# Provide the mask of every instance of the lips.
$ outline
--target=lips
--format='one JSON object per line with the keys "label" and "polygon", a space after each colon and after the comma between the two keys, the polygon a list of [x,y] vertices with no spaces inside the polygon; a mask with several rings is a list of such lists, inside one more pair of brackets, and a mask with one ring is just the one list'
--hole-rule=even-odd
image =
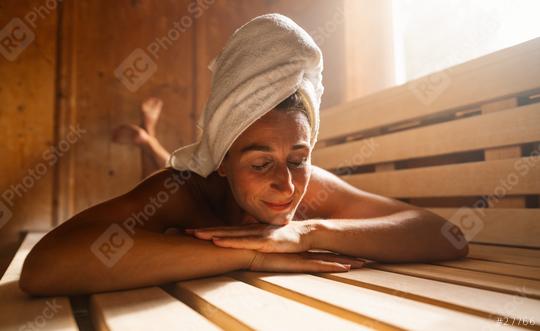
{"label": "lips", "polygon": [[289,208],[292,204],[293,200],[292,198],[291,200],[285,203],[279,203],[279,204],[262,201],[270,208],[276,210],[285,210]]}

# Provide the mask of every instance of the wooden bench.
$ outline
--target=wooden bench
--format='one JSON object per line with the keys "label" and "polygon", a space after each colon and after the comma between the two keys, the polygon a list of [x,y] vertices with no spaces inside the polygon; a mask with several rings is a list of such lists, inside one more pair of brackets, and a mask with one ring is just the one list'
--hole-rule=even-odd
{"label": "wooden bench", "polygon": [[376,264],[346,273],[320,274],[291,274],[235,272],[219,276],[185,281],[165,286],[98,294],[85,298],[29,298],[18,289],[17,282],[25,255],[43,234],[29,233],[0,283],[0,329],[80,330],[147,330],[178,329],[209,330],[298,329],[331,330],[382,329],[446,330],[465,329],[540,329],[540,213],[538,197],[540,193],[540,164],[534,151],[540,149],[540,65],[540,38],[530,41],[343,105],[322,113],[320,144],[314,152],[313,162],[337,173],[349,182],[365,190],[405,200],[425,207],[448,218],[462,228],[472,243],[469,256],[465,260],[423,264],[390,265]]}

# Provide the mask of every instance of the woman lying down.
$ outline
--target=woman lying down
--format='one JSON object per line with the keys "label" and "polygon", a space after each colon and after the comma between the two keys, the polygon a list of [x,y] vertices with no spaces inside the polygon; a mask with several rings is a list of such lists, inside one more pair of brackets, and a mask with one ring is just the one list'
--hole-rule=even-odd
{"label": "woman lying down", "polygon": [[28,293],[38,295],[73,295],[150,286],[239,270],[271,272],[343,272],[362,267],[365,259],[383,262],[419,262],[460,258],[467,254],[467,245],[454,245],[443,230],[451,228],[454,235],[462,239],[462,233],[442,218],[422,208],[357,189],[336,176],[309,163],[319,128],[319,106],[322,93],[322,55],[320,49],[306,32],[289,18],[278,14],[268,14],[254,18],[236,31],[209,68],[213,73],[211,93],[199,123],[200,132],[198,142],[173,151],[167,167],[152,174],[127,193],[84,210],[50,232],[31,250],[24,264],[19,286]]}

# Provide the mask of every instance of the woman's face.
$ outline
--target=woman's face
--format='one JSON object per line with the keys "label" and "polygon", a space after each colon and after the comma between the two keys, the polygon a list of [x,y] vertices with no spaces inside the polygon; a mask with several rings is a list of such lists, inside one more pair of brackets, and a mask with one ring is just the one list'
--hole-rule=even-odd
{"label": "woman's face", "polygon": [[272,110],[266,114],[250,126],[237,138],[229,150],[228,155],[223,161],[218,170],[219,175],[227,177],[232,192],[237,202],[241,208],[261,222],[278,225],[284,225],[291,221],[300,202],[306,190],[311,174],[310,126],[306,115],[298,111],[282,111]]}

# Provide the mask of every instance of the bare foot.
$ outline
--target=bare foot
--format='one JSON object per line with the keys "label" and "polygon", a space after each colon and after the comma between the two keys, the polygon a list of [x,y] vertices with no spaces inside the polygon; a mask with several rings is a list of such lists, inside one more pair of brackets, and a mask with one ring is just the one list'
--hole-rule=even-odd
{"label": "bare foot", "polygon": [[122,144],[141,145],[147,143],[149,139],[148,134],[146,131],[138,126],[131,124],[124,124],[115,128],[112,135],[112,140],[117,143]]}
{"label": "bare foot", "polygon": [[143,128],[147,131],[150,136],[155,136],[155,128],[162,109],[163,102],[160,98],[151,97],[144,101],[142,105],[141,110],[143,117]]}

